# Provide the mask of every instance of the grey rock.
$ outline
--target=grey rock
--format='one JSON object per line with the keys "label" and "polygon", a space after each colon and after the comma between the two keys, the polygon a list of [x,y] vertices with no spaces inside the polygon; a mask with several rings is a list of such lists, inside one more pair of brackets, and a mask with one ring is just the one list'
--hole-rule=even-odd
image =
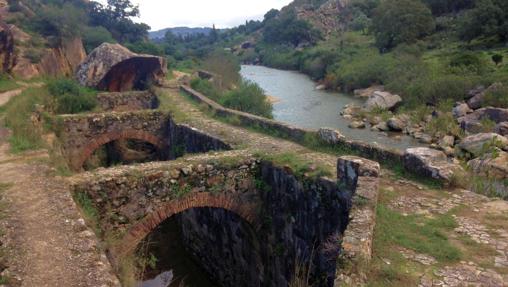
{"label": "grey rock", "polygon": [[496,123],[508,122],[508,109],[502,108],[497,108],[489,107],[487,108],[482,108],[475,111],[469,114],[458,119],[458,121],[462,129],[470,133],[475,133],[483,131],[481,121],[487,119]]}
{"label": "grey rock", "polygon": [[367,98],[373,95],[374,92],[383,92],[384,90],[384,86],[374,86],[364,89],[358,89],[354,90],[354,96],[360,98]]}
{"label": "grey rock", "polygon": [[480,134],[475,134],[467,137],[462,140],[459,145],[460,148],[476,156],[480,155],[483,149],[484,145],[490,142],[495,139],[499,142],[500,148],[505,149],[508,145],[508,139],[498,134],[494,133],[478,133]]}
{"label": "grey rock", "polygon": [[468,162],[468,165],[475,173],[493,178],[502,179],[508,179],[508,152],[501,152],[496,156],[491,155],[493,154],[486,155],[481,158],[477,158],[472,160]]}
{"label": "grey rock", "polygon": [[389,110],[393,110],[396,106],[402,102],[402,98],[398,95],[390,94],[392,93],[386,92],[376,91],[370,96],[364,105],[364,108],[369,111],[370,111],[377,107]]}
{"label": "grey rock", "polygon": [[462,170],[460,166],[453,163],[449,162],[447,156],[441,151],[429,148],[421,147],[416,148],[410,148],[405,151],[403,158],[403,163],[405,168],[418,174],[424,176],[428,176],[436,179],[450,181],[455,172]]}
{"label": "grey rock", "polygon": [[502,123],[498,123],[495,128],[495,133],[505,136],[505,137],[508,136],[508,122],[500,122]]}
{"label": "grey rock", "polygon": [[482,85],[480,85],[469,91],[466,95],[466,99],[468,99],[472,98],[477,95],[485,91],[485,87]]}
{"label": "grey rock", "polygon": [[385,122],[381,122],[375,126],[378,130],[383,131],[388,131],[391,129],[387,126],[389,125]]}
{"label": "grey rock", "polygon": [[354,121],[349,124],[349,126],[350,128],[355,129],[362,129],[366,127],[365,123],[361,121]]}
{"label": "grey rock", "polygon": [[388,120],[387,124],[390,129],[394,131],[401,131],[405,129],[406,125],[406,124],[401,118],[397,117],[393,117]]}
{"label": "grey rock", "polygon": [[453,136],[445,136],[441,138],[439,142],[439,146],[444,148],[445,147],[450,147],[454,146],[455,141],[455,137]]}
{"label": "grey rock", "polygon": [[345,138],[339,131],[334,129],[328,128],[320,128],[318,132],[319,137],[324,141],[327,143],[332,144],[336,144],[342,142]]}
{"label": "grey rock", "polygon": [[463,117],[469,113],[473,112],[473,110],[465,103],[460,103],[454,107],[452,111],[454,117],[457,118]]}

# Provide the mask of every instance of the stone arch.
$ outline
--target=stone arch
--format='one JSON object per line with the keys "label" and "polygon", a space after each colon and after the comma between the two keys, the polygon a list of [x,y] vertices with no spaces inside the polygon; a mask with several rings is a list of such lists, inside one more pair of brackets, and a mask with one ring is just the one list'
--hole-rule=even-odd
{"label": "stone arch", "polygon": [[132,226],[122,240],[120,244],[115,247],[112,254],[117,258],[127,255],[134,251],[137,247],[139,243],[161,224],[166,220],[177,214],[189,209],[196,208],[220,208],[231,212],[237,215],[248,223],[255,230],[257,230],[256,210],[256,205],[238,200],[236,197],[224,194],[218,195],[214,195],[208,192],[200,192],[179,200],[174,200],[166,204],[153,212]]}
{"label": "stone arch", "polygon": [[124,130],[120,132],[111,132],[103,134],[97,138],[92,139],[83,149],[78,158],[75,162],[74,168],[77,170],[82,168],[86,160],[100,147],[106,144],[117,140],[126,139],[132,139],[144,141],[149,143],[155,146],[159,151],[163,151],[165,145],[163,140],[156,136],[150,133],[144,131],[138,130]]}

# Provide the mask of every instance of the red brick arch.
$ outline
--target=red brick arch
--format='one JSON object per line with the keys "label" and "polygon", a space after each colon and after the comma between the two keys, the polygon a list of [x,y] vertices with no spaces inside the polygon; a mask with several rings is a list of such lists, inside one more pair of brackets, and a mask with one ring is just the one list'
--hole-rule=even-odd
{"label": "red brick arch", "polygon": [[156,136],[150,133],[140,130],[136,130],[128,129],[123,131],[106,133],[98,137],[91,140],[83,149],[78,158],[75,162],[74,167],[77,170],[82,168],[86,160],[100,147],[106,144],[117,140],[126,139],[132,139],[144,141],[149,143],[161,150],[165,147],[163,140]]}
{"label": "red brick arch", "polygon": [[193,208],[205,208],[207,207],[225,209],[238,215],[256,229],[256,209],[256,205],[242,202],[231,195],[214,195],[208,192],[195,193],[183,199],[171,201],[135,224],[122,239],[121,243],[114,248],[113,253],[117,258],[127,255],[134,251],[140,242],[154,230],[163,222],[173,216],[186,210]]}

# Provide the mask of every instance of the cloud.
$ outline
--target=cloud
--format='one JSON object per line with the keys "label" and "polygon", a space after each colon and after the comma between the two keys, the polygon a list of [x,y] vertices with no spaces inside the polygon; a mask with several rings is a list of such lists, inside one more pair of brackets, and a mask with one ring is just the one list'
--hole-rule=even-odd
{"label": "cloud", "polygon": [[[152,30],[156,30],[169,27],[183,26],[196,27],[209,27],[214,24],[219,28],[233,27],[243,23],[247,20],[256,19],[262,19],[263,15],[269,10],[273,8],[279,9],[291,2],[291,0],[189,0],[132,0],[133,3],[139,4],[141,15],[139,21],[146,23],[151,26]],[[106,2],[104,0],[98,2]]]}

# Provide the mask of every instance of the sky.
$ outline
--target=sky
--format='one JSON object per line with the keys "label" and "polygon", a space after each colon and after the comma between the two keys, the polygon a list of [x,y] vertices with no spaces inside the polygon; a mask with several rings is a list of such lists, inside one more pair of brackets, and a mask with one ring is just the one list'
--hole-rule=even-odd
{"label": "sky", "polygon": [[[264,14],[273,8],[279,9],[293,1],[291,0],[131,0],[132,3],[139,4],[141,15],[139,21],[143,22],[151,26],[151,30],[157,30],[170,27],[186,26],[191,27],[211,27],[214,23],[217,28],[227,28],[237,26],[244,23],[247,20],[258,20],[262,19]],[[104,4],[105,0],[98,0]]]}

